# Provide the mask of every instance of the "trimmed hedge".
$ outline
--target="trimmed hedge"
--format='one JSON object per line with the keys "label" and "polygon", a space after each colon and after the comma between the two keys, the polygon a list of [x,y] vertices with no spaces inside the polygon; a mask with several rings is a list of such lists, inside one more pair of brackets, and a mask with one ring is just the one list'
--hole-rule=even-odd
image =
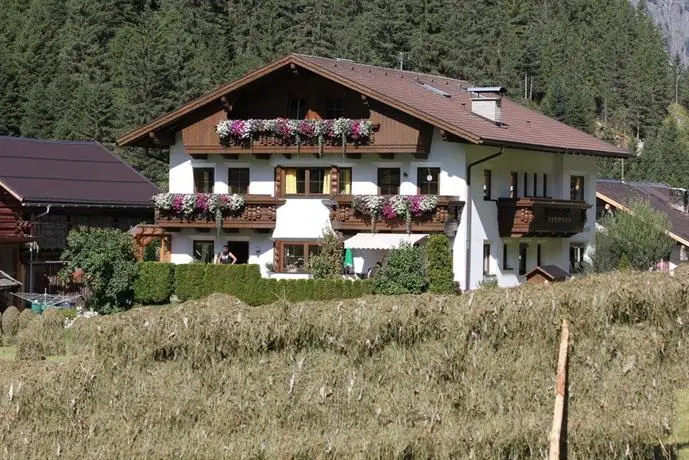
{"label": "trimmed hedge", "polygon": [[173,291],[174,281],[174,265],[169,263],[164,263],[148,261],[138,263],[138,275],[133,286],[135,302],[146,304],[162,304],[168,302]]}
{"label": "trimmed hedge", "polygon": [[[290,301],[328,300],[354,298],[372,293],[371,283],[367,281],[323,280],[285,280],[265,279],[261,277],[259,266],[254,264],[230,265],[192,264],[177,265],[174,270],[174,293],[181,300],[197,299],[215,293],[223,293],[235,296],[242,301],[253,306],[262,305],[283,299]],[[146,262],[146,264],[154,264],[157,262]]]}

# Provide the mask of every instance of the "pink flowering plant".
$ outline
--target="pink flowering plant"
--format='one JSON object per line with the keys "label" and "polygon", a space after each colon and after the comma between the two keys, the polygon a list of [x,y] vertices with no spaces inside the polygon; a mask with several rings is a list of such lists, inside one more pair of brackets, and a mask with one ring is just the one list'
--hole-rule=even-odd
{"label": "pink flowering plant", "polygon": [[242,196],[235,194],[184,194],[162,193],[152,196],[154,207],[166,215],[175,217],[188,218],[196,216],[208,218],[218,218],[218,214],[222,219],[222,215],[235,215],[244,209],[245,203]]}
{"label": "pink flowering plant", "polygon": [[226,146],[242,144],[256,136],[265,135],[275,136],[285,144],[300,143],[317,143],[321,146],[325,143],[346,143],[347,141],[361,144],[370,142],[373,125],[368,119],[357,119],[340,118],[333,120],[313,120],[309,119],[297,120],[279,118],[275,119],[222,120],[216,127],[216,131],[219,136],[221,144]]}
{"label": "pink flowering plant", "polygon": [[413,217],[417,217],[435,212],[438,202],[437,196],[433,195],[396,195],[388,197],[377,195],[355,195],[352,200],[352,205],[355,210],[364,215],[370,216],[374,219],[381,217],[388,221],[397,220],[403,220],[409,225]]}

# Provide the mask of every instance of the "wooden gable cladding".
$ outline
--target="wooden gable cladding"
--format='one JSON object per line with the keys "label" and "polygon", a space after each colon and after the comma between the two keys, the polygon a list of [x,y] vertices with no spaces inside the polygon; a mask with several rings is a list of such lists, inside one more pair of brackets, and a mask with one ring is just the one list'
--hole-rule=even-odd
{"label": "wooden gable cladding", "polygon": [[[326,145],[322,147],[315,145],[284,145],[274,139],[256,138],[244,145],[225,147],[220,144],[216,129],[218,122],[227,119],[256,119],[295,118],[295,110],[289,110],[297,99],[301,105],[297,113],[307,119],[345,118],[358,119],[368,119],[374,126],[371,142],[363,145],[346,144],[344,148],[344,153],[409,153],[418,156],[427,156],[432,135],[432,126],[379,102],[366,97],[339,84],[305,70],[301,70],[296,74],[286,69],[268,75],[234,92],[199,114],[181,130],[185,150],[189,155],[216,154],[252,154],[256,155],[275,154],[291,155],[300,154],[343,153],[341,145]],[[341,101],[341,110],[334,110],[330,106],[334,100]]]}
{"label": "wooden gable cladding", "polygon": [[31,226],[29,222],[23,220],[21,205],[18,200],[3,188],[0,187],[0,243],[5,242],[24,242],[31,241]]}

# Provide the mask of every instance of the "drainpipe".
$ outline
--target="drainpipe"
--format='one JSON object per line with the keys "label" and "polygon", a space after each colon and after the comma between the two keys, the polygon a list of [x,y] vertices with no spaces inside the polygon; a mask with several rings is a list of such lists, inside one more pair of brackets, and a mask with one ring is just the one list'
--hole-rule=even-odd
{"label": "drainpipe", "polygon": [[466,248],[465,271],[465,291],[469,290],[471,274],[471,242],[472,224],[473,204],[471,194],[471,169],[475,166],[502,155],[503,153],[503,149],[502,146],[498,152],[476,161],[468,164],[466,174],[466,180],[467,184],[466,189],[466,201],[468,205],[466,221],[467,228],[466,233]]}
{"label": "drainpipe", "polygon": [[[31,246],[30,249],[29,277],[29,292],[33,292],[34,287],[33,284],[33,246]],[[51,209],[51,205],[50,204],[46,206],[46,211],[42,213],[35,217],[31,222],[32,223],[45,216],[49,214]]]}

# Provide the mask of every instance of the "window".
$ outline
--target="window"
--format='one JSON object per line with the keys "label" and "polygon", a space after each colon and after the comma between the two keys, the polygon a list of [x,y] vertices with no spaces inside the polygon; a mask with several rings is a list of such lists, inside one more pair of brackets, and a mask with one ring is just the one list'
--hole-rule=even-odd
{"label": "window", "polygon": [[541,244],[537,244],[537,263],[536,261],[537,266],[541,266],[542,262],[541,255]]}
{"label": "window", "polygon": [[310,258],[320,252],[320,246],[316,243],[282,243],[282,266],[280,267],[283,272],[292,273],[300,273],[308,272],[309,262]]}
{"label": "window", "polygon": [[519,246],[519,275],[524,275],[526,274],[527,254],[527,250],[528,246],[524,243],[520,243]]}
{"label": "window", "polygon": [[228,168],[228,193],[247,194],[249,186],[250,168]]}
{"label": "window", "polygon": [[548,176],[547,174],[543,174],[543,181],[542,188],[543,192],[542,196],[545,197],[547,197],[547,184]]}
{"label": "window", "polygon": [[192,245],[193,259],[195,262],[208,263],[212,263],[214,256],[214,242],[206,240],[194,240]]}
{"label": "window", "polygon": [[689,260],[689,257],[687,247],[683,245],[681,245],[680,248],[680,261],[685,261]]}
{"label": "window", "polygon": [[288,100],[288,118],[293,119],[305,119],[308,109],[307,102],[306,98],[300,97],[295,97]]}
{"label": "window", "polygon": [[517,198],[518,196],[518,173],[514,172],[511,173],[510,192],[510,198]]}
{"label": "window", "polygon": [[193,168],[194,184],[194,193],[213,193],[214,183],[215,182],[214,175],[214,168]]}
{"label": "window", "polygon": [[579,245],[570,245],[570,273],[579,273],[583,271],[584,253],[584,248]]}
{"label": "window", "polygon": [[351,194],[352,182],[352,168],[338,168],[338,193],[341,194],[347,195]]}
{"label": "window", "polygon": [[491,198],[492,180],[492,174],[491,170],[487,169],[485,170],[484,171],[484,177],[483,196],[484,200],[490,200]]}
{"label": "window", "polygon": [[526,197],[528,197],[529,196],[528,191],[528,173],[524,173],[523,175],[524,183],[524,192],[523,196]]}
{"label": "window", "polygon": [[487,276],[491,275],[491,265],[490,261],[491,255],[491,243],[484,243],[483,248],[483,276]]}
{"label": "window", "polygon": [[379,193],[385,195],[395,195],[399,194],[400,184],[400,168],[378,168],[378,183]]}
{"label": "window", "polygon": [[316,167],[312,168],[289,168],[285,169],[285,194],[290,195],[328,195],[331,191],[331,181],[330,168],[321,168]]}
{"label": "window", "polygon": [[534,173],[533,176],[533,196],[536,197],[538,196],[538,191],[537,184],[538,180],[537,177],[538,177],[537,173]]}
{"label": "window", "polygon": [[440,168],[419,167],[421,168],[417,168],[417,181],[419,193],[429,195],[437,195],[439,192],[439,182]]}
{"label": "window", "polygon": [[509,251],[507,243],[503,244],[503,270],[513,270],[513,268],[509,262]]}
{"label": "window", "polygon": [[570,199],[573,200],[584,201],[584,176],[571,176],[570,185]]}
{"label": "window", "polygon": [[326,101],[325,119],[333,119],[340,118],[344,116],[344,107],[343,98],[327,98]]}

